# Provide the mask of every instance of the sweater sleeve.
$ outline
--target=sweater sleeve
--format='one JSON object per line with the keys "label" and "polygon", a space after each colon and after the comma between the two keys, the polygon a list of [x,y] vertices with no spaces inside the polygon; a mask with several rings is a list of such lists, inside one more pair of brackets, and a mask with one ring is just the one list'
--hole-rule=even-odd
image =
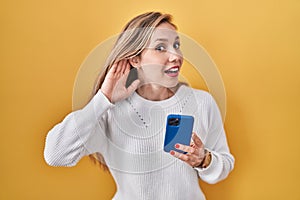
{"label": "sweater sleeve", "polygon": [[199,168],[195,168],[198,172],[199,177],[204,181],[208,183],[213,184],[225,179],[228,175],[233,169],[234,165],[234,158],[231,154],[228,146],[226,137],[221,116],[220,112],[217,105],[215,101],[210,94],[207,102],[208,106],[207,115],[208,129],[207,135],[203,142],[206,149],[211,152],[212,158],[210,165],[206,169]]}
{"label": "sweater sleeve", "polygon": [[105,120],[105,116],[108,110],[113,106],[100,90],[83,109],[73,112],[67,115],[64,120],[52,128],[47,134],[44,152],[44,158],[47,164],[53,166],[64,166],[68,167],[75,166],[82,157],[97,152],[101,152],[105,144],[105,129],[106,125]]}

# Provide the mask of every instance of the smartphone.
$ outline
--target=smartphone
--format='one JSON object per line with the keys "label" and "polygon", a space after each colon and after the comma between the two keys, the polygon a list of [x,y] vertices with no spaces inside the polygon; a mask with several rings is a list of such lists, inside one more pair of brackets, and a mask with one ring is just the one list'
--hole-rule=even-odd
{"label": "smartphone", "polygon": [[177,143],[189,146],[190,145],[193,128],[194,121],[194,117],[186,115],[171,114],[167,116],[166,129],[164,141],[164,150],[165,152],[169,152],[172,150],[182,153],[186,153],[186,152],[176,149],[175,146]]}
{"label": "smartphone", "polygon": [[138,75],[137,70],[136,68],[132,67],[130,70],[128,77],[126,81],[126,85],[125,85],[127,89],[132,83],[132,82],[138,79]]}

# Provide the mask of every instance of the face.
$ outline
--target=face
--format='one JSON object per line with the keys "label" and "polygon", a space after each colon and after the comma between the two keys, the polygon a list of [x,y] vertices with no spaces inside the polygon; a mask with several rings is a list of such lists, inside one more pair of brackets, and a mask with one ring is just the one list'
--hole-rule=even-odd
{"label": "face", "polygon": [[146,49],[144,49],[139,58],[139,63],[138,74],[139,78],[143,84],[154,84],[162,86],[169,88],[177,85],[178,81],[179,72],[182,65],[183,60],[182,55],[180,48],[180,40],[175,28],[168,23],[161,23],[155,30]]}

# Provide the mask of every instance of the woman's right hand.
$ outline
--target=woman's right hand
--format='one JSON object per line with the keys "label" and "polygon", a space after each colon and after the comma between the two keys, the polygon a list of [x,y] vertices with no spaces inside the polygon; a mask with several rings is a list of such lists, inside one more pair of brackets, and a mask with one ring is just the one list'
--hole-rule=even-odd
{"label": "woman's right hand", "polygon": [[103,94],[113,103],[120,101],[127,98],[128,97],[136,90],[140,82],[139,80],[135,80],[127,89],[126,86],[126,81],[130,71],[130,65],[128,60],[125,59],[113,64],[111,68],[108,72],[104,80],[100,89]]}

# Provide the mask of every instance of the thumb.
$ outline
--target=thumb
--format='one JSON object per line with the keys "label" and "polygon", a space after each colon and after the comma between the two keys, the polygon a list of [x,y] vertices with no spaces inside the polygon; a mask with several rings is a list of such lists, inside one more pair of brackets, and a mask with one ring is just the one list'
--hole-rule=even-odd
{"label": "thumb", "polygon": [[195,145],[199,148],[203,148],[203,144],[201,140],[194,131],[192,137],[192,138],[194,142]]}
{"label": "thumb", "polygon": [[139,81],[138,79],[133,82],[132,83],[127,89],[127,93],[130,94],[134,92],[137,88],[140,83],[140,79]]}

